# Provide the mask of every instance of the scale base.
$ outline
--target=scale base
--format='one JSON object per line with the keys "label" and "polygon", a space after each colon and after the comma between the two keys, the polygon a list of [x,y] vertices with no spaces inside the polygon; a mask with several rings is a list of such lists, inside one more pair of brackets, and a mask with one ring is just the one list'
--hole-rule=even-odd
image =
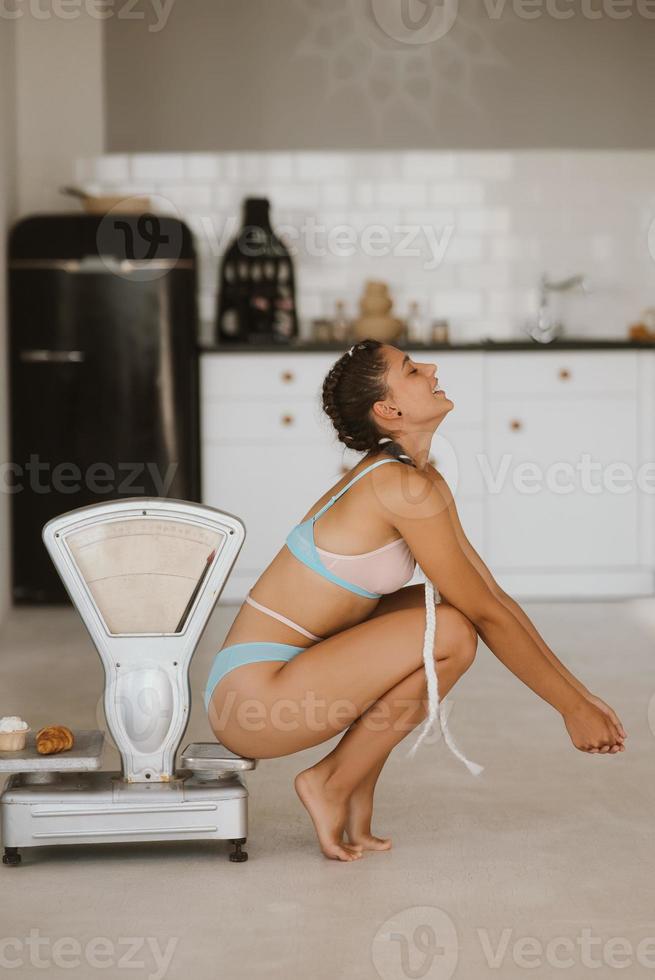
{"label": "scale base", "polygon": [[53,781],[34,783],[30,773],[13,773],[8,779],[0,800],[2,838],[5,850],[3,865],[18,865],[21,859],[16,848],[60,845],[185,840],[230,840],[237,848],[229,857],[235,861],[247,860],[247,854],[240,849],[247,836],[248,790],[239,772],[225,773],[212,780],[209,775],[180,771],[171,781],[152,783],[127,783],[120,772],[52,772]]}

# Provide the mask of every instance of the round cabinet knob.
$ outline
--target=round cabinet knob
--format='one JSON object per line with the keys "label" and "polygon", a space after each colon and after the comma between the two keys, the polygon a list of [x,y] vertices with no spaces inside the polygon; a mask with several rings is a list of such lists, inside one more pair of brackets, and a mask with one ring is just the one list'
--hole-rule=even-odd
{"label": "round cabinet knob", "polygon": [[428,462],[431,466],[436,466],[437,462],[437,458],[433,455],[429,455]]}
{"label": "round cabinet knob", "polygon": [[289,370],[282,371],[280,376],[283,383],[290,383],[295,379],[295,375],[293,371]]}
{"label": "round cabinet knob", "polygon": [[512,419],[509,424],[510,428],[515,431],[522,429],[522,422],[517,419]]}
{"label": "round cabinet knob", "polygon": [[343,463],[340,467],[340,471],[342,475],[344,475],[349,472],[350,467],[344,464]]}
{"label": "round cabinet knob", "polygon": [[281,424],[287,426],[293,424],[294,420],[294,416],[290,414],[286,414],[281,416]]}
{"label": "round cabinet knob", "polygon": [[566,368],[560,368],[558,372],[558,377],[562,380],[566,380],[571,377],[571,373],[570,369]]}

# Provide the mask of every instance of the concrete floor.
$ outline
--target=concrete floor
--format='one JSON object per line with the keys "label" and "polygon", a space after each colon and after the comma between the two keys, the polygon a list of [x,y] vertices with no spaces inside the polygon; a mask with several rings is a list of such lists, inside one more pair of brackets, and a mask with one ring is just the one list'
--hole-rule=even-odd
{"label": "concrete floor", "polygon": [[[327,860],[319,851],[309,819],[293,791],[292,777],[331,749],[339,737],[298,755],[263,761],[247,777],[250,794],[249,862],[229,863],[227,844],[211,842],[54,847],[25,850],[20,868],[0,867],[3,886],[0,970],[16,977],[49,976],[125,976],[239,980],[257,975],[301,980],[426,977],[431,980],[536,977],[614,977],[625,965],[630,979],[655,975],[653,860],[655,853],[655,735],[655,701],[655,599],[593,603],[523,603],[524,607],[556,654],[594,691],[615,706],[629,734],[627,752],[611,757],[586,755],[573,748],[559,716],[508,672],[481,643],[476,664],[451,694],[450,730],[467,755],[487,767],[476,780],[441,744],[423,744],[412,761],[404,758],[416,735],[411,734],[395,749],[378,783],[374,832],[393,836],[394,849],[348,864]],[[36,728],[56,721],[80,728],[104,727],[101,665],[76,614],[68,607],[14,609],[0,630],[0,714],[20,714]],[[184,741],[212,739],[200,699],[211,659],[236,609],[218,608],[190,668],[194,710]],[[113,747],[105,755],[105,768],[119,768]]]}

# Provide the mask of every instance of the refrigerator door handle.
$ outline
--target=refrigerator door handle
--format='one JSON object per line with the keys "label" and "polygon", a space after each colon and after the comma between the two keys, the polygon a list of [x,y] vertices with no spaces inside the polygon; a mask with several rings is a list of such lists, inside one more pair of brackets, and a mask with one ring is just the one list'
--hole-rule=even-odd
{"label": "refrigerator door handle", "polygon": [[20,351],[19,358],[21,362],[30,363],[82,363],[85,359],[85,352],[77,350],[54,350],[34,349]]}

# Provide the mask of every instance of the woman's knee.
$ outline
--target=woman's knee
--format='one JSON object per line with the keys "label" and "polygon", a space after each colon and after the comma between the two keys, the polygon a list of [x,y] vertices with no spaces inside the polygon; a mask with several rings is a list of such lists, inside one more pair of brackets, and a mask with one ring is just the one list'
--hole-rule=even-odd
{"label": "woman's knee", "polygon": [[[446,653],[449,658],[456,662],[461,672],[468,670],[475,660],[478,644],[478,634],[476,628],[466,616],[458,610],[451,607],[448,611],[449,615],[449,620],[448,640]],[[439,614],[437,612],[437,623]]]}
{"label": "woman's knee", "polygon": [[[448,658],[457,663],[462,673],[471,666],[476,656],[478,641],[478,633],[471,621],[455,607],[447,603],[440,603],[436,608],[436,622],[434,656],[437,661]],[[417,650],[422,650],[426,623],[425,606],[399,610],[392,614],[392,618],[401,629],[402,634],[407,640],[411,635],[415,640]]]}

